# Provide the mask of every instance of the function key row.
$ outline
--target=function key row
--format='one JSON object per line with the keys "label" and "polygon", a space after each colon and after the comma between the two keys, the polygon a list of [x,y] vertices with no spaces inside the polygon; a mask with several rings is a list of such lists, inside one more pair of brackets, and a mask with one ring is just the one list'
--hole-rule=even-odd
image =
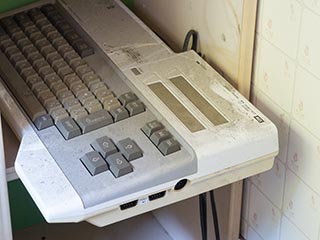
{"label": "function key row", "polygon": [[177,140],[174,139],[169,131],[165,129],[163,125],[159,121],[155,120],[145,124],[142,129],[141,129],[144,133],[159,150],[164,156],[171,154],[180,150],[180,145]]}
{"label": "function key row", "polygon": [[139,147],[132,139],[128,138],[119,141],[116,146],[111,139],[105,136],[95,140],[91,145],[94,150],[86,154],[80,159],[83,164],[87,169],[92,176],[94,176],[98,174],[106,171],[109,169],[116,178],[127,174],[133,171],[133,167],[129,162],[139,158],[143,156],[142,150]]}

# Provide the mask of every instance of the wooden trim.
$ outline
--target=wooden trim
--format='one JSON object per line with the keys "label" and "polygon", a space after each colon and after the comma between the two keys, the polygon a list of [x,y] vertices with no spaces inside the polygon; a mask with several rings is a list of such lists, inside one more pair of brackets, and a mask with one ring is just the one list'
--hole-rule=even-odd
{"label": "wooden trim", "polygon": [[[248,99],[250,98],[251,78],[252,72],[253,58],[255,31],[257,11],[257,0],[243,0],[242,24],[241,26],[240,47],[239,68],[238,72],[237,87],[240,93]],[[234,240],[239,239],[241,214],[242,198],[243,180],[230,184],[230,197],[228,229],[228,240]]]}
{"label": "wooden trim", "polygon": [[253,58],[255,32],[257,9],[257,0],[243,0],[243,10],[240,41],[240,48],[239,67],[238,74],[237,85],[239,92],[244,95],[248,100],[250,96],[251,78],[252,68]]}

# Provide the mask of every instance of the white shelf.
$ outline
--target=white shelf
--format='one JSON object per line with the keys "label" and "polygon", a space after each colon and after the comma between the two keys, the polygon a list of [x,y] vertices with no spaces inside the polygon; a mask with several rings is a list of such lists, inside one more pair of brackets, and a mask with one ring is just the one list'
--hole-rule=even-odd
{"label": "white shelf", "polygon": [[36,239],[57,240],[68,240],[72,239],[83,240],[105,240],[109,239],[116,240],[141,240],[145,239],[160,240],[173,240],[153,216],[150,212],[124,221],[101,228],[96,227],[85,222],[74,224],[42,224],[21,230],[14,233],[14,240],[32,240]]}

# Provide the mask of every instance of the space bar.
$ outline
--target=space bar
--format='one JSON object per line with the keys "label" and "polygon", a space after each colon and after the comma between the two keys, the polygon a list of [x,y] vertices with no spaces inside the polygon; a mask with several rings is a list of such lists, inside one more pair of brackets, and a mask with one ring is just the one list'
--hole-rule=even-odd
{"label": "space bar", "polygon": [[[6,83],[23,108],[39,130],[46,127],[53,125],[53,122],[48,124],[48,118],[50,122],[51,117],[47,114],[44,108],[35,96],[31,90],[8,60],[6,56],[0,51],[0,73],[3,79]],[[42,123],[46,120],[46,124]]]}

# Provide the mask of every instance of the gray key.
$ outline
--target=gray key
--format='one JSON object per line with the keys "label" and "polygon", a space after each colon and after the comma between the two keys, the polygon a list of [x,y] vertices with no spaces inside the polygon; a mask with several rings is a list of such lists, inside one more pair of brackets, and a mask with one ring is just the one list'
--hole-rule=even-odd
{"label": "gray key", "polygon": [[101,82],[101,80],[98,75],[94,73],[89,73],[91,74],[86,74],[83,78],[82,80],[89,88],[91,84]]}
{"label": "gray key", "polygon": [[116,178],[127,174],[133,171],[131,164],[128,163],[119,152],[114,154],[113,154],[108,157],[107,158],[106,160],[109,165],[109,168],[110,170]]}
{"label": "gray key", "polygon": [[80,101],[82,105],[84,105],[91,101],[95,99],[95,98],[91,92],[90,91],[86,91],[81,93],[78,95],[78,100]]}
{"label": "gray key", "polygon": [[119,95],[119,100],[121,103],[121,104],[125,106],[126,105],[129,103],[134,101],[138,99],[136,95],[134,93],[130,92],[123,94],[120,96]]}
{"label": "gray key", "polygon": [[117,152],[117,149],[112,141],[106,136],[99,138],[94,141],[91,145],[94,149],[100,153],[104,158],[108,157],[108,156]]}
{"label": "gray key", "polygon": [[88,115],[88,112],[83,108],[85,107],[77,107],[79,108],[75,108],[70,111],[70,116],[76,120],[79,120],[77,119],[82,118]]}
{"label": "gray key", "polygon": [[102,105],[101,104],[97,99],[92,99],[94,100],[87,101],[87,102],[84,106],[89,113],[92,113],[98,111],[102,109]]}
{"label": "gray key", "polygon": [[164,128],[164,126],[159,121],[155,120],[150,122],[149,122],[142,127],[141,130],[149,137],[155,132]]}
{"label": "gray key", "polygon": [[73,45],[73,46],[77,53],[83,58],[94,54],[94,52],[93,48],[92,48],[86,43],[82,40],[77,42]]}
{"label": "gray key", "polygon": [[77,122],[81,129],[82,129],[82,133],[86,133],[105,126],[110,124],[113,122],[112,118],[108,112],[108,111],[102,109],[87,116],[83,118],[78,119]]}
{"label": "gray key", "polygon": [[44,114],[46,115],[43,115],[39,117],[34,120],[34,123],[38,130],[41,130],[49,127],[53,125],[53,121],[50,115],[48,114]]}
{"label": "gray key", "polygon": [[75,122],[71,117],[68,117],[61,120],[56,123],[56,126],[66,140],[73,138],[82,134],[80,129]]}
{"label": "gray key", "polygon": [[88,86],[93,93],[95,94],[99,91],[103,90],[107,90],[108,89],[103,82],[99,81],[101,82],[97,82],[90,84],[88,84]]}
{"label": "gray key", "polygon": [[180,150],[180,144],[175,139],[171,138],[168,139],[163,141],[159,144],[158,148],[161,152],[162,154],[166,156],[167,155],[175,152]]}
{"label": "gray key", "polygon": [[56,124],[58,123],[56,122],[58,122],[69,117],[68,112],[67,114],[66,110],[61,107],[59,108],[58,108],[50,112],[50,113]]}
{"label": "gray key", "polygon": [[108,167],[106,163],[99,154],[98,152],[94,151],[87,153],[80,159],[81,161],[93,177],[94,176],[108,170]]}
{"label": "gray key", "polygon": [[59,100],[62,104],[66,104],[64,103],[69,99],[74,98],[74,97],[73,93],[69,90],[65,91],[62,91],[57,94],[57,96]]}
{"label": "gray key", "polygon": [[115,122],[117,122],[121,120],[125,119],[129,117],[129,115],[127,111],[124,107],[121,106],[119,107],[113,109],[112,108],[110,112],[112,116],[113,117]]}
{"label": "gray key", "polygon": [[125,157],[128,161],[130,161],[134,160],[143,156],[143,155],[142,151],[134,141],[129,138],[127,138],[122,140],[117,143],[117,146],[121,152]]}
{"label": "gray key", "polygon": [[85,75],[90,73],[90,74],[94,73],[90,66],[89,66],[86,64],[78,67],[77,67],[75,71],[80,78],[83,79]]}
{"label": "gray key", "polygon": [[134,101],[127,104],[126,107],[126,108],[129,112],[130,116],[133,116],[145,111],[145,109],[144,105],[141,101],[137,100],[139,101]]}
{"label": "gray key", "polygon": [[54,100],[47,101],[45,105],[46,110],[49,112],[50,115],[53,111],[61,108],[61,105],[57,99],[52,99]]}
{"label": "gray key", "polygon": [[[74,51],[71,52],[70,51],[67,55],[66,53],[65,60],[72,66],[71,64],[75,61],[77,60],[78,61],[84,64],[85,64],[85,61],[81,59],[79,55]],[[66,42],[65,42],[66,44],[68,43]]]}
{"label": "gray key", "polygon": [[66,76],[65,77],[63,80],[69,88],[70,89],[74,88],[77,85],[82,83],[82,82],[79,77],[74,74],[70,74]]}
{"label": "gray key", "polygon": [[75,98],[71,98],[67,100],[66,100],[64,104],[64,108],[69,112],[71,112],[72,109],[76,108],[81,107],[81,106],[80,102],[76,99]]}
{"label": "gray key", "polygon": [[172,137],[172,136],[169,131],[165,130],[167,129],[163,129],[158,131],[157,131],[153,133],[150,137],[150,140],[157,146],[163,141],[168,139]]}

